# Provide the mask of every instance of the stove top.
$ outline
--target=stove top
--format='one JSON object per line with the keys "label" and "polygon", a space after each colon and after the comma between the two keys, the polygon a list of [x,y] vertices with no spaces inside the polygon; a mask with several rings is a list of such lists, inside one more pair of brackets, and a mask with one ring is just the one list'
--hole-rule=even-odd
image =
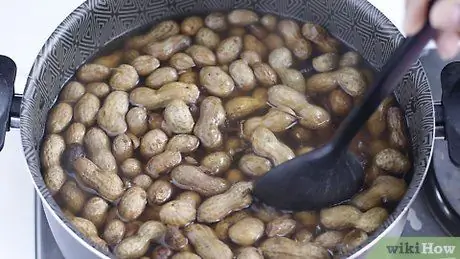
{"label": "stove top", "polygon": [[[454,235],[458,237],[460,228],[452,228],[453,224],[457,223],[458,217],[454,210],[460,211],[460,192],[457,190],[460,185],[460,169],[452,165],[449,159],[447,145],[447,141],[439,139],[435,141],[435,150],[433,156],[433,161],[426,181],[419,195],[414,202],[409,210],[408,218],[403,231],[403,236],[414,237],[437,237]],[[48,225],[40,200],[37,195],[36,202],[36,245],[37,259],[62,259],[64,258],[57,245]],[[442,61],[437,54],[435,49],[428,50],[422,55],[421,59],[427,74],[432,90],[434,101],[439,103],[441,99],[442,95],[440,74],[442,70],[449,62]],[[450,202],[447,204],[443,201],[447,198]],[[455,59],[460,61],[460,55]],[[447,190],[445,193],[441,190]]]}

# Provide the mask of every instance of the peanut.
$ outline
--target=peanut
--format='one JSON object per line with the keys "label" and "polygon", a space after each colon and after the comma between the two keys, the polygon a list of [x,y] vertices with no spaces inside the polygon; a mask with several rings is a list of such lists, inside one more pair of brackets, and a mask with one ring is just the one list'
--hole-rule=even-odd
{"label": "peanut", "polygon": [[240,182],[235,184],[231,187],[225,193],[216,195],[209,198],[202,203],[198,209],[197,218],[198,221],[201,222],[211,223],[219,221],[232,212],[241,210],[248,207],[252,202],[252,198],[251,193],[253,186],[251,182]]}
{"label": "peanut", "polygon": [[152,110],[160,108],[164,108],[170,101],[176,99],[180,99],[184,101],[188,104],[191,104],[196,102],[200,94],[200,92],[196,85],[179,82],[173,82],[162,86],[159,90],[155,90],[145,87],[139,87],[133,90],[130,95],[130,99],[131,103],[138,106],[142,106],[148,109],[148,110]]}
{"label": "peanut", "polygon": [[408,140],[405,133],[404,123],[404,119],[403,115],[401,111],[398,107],[390,107],[387,112],[387,121],[388,129],[390,133],[390,144],[393,148],[397,149],[404,150],[408,147]]}
{"label": "peanut", "polygon": [[317,45],[320,51],[324,53],[333,52],[338,52],[340,43],[327,32],[327,30],[319,25],[311,23],[305,23],[302,28],[302,35],[307,39],[311,41]]}
{"label": "peanut", "polygon": [[142,156],[146,158],[150,158],[161,153],[165,150],[168,139],[167,135],[161,130],[159,129],[153,129],[155,130],[151,130],[144,135],[141,140],[140,151]]}
{"label": "peanut", "polygon": [[339,65],[339,56],[335,53],[330,52],[332,53],[326,53],[312,59],[312,65],[314,69],[318,72],[322,73],[323,72],[327,72],[335,70]]}
{"label": "peanut", "polygon": [[280,47],[273,50],[269,55],[269,63],[272,68],[276,70],[276,69],[283,68],[287,68],[291,67],[293,63],[293,59],[292,54],[288,48],[284,47]]}
{"label": "peanut", "polygon": [[184,50],[191,45],[192,41],[190,37],[185,35],[174,35],[162,41],[158,42],[152,42],[148,44],[144,47],[144,52],[160,60],[161,61],[165,61],[170,59],[172,55],[179,52]]}
{"label": "peanut", "polygon": [[95,127],[88,130],[84,138],[84,142],[86,150],[88,153],[89,157],[94,164],[98,166],[101,170],[113,173],[117,173],[117,165],[116,160],[114,156],[111,151],[110,142],[109,138],[104,131]]}
{"label": "peanut", "polygon": [[166,231],[164,239],[165,239],[165,243],[174,250],[179,251],[185,248],[188,244],[188,240],[181,231],[178,227],[170,226],[169,225]]}
{"label": "peanut", "polygon": [[288,238],[284,237],[274,237],[266,240],[261,244],[260,249],[262,250],[264,257],[269,259],[276,258],[307,258],[324,259],[329,258],[328,252],[323,248],[310,243],[298,243]]}
{"label": "peanut", "polygon": [[161,22],[153,27],[149,32],[143,35],[133,37],[128,40],[126,44],[127,48],[140,49],[146,45],[151,42],[160,41],[170,37],[179,33],[180,31],[180,27],[178,23],[172,20],[167,20],[162,22]]}
{"label": "peanut", "polygon": [[249,91],[254,89],[256,85],[256,80],[253,71],[246,62],[240,59],[231,63],[229,67],[229,71],[230,75],[233,79],[237,87],[244,91]]}
{"label": "peanut", "polygon": [[348,51],[342,55],[339,62],[339,66],[342,67],[351,67],[359,65],[359,64],[361,61],[361,57],[358,52],[352,51]]}
{"label": "peanut", "polygon": [[86,90],[87,92],[92,94],[99,98],[105,98],[110,92],[110,87],[108,84],[101,82],[93,82],[95,83],[90,83],[86,85]]}
{"label": "peanut", "polygon": [[118,212],[120,216],[123,220],[130,221],[137,219],[141,215],[145,208],[147,203],[147,195],[145,190],[138,186],[134,186],[126,190],[126,191],[121,198],[118,204]]}
{"label": "peanut", "polygon": [[204,25],[204,21],[201,17],[197,16],[191,16],[186,18],[182,21],[181,28],[181,33],[190,36],[194,36]]}
{"label": "peanut", "polygon": [[151,241],[157,241],[165,234],[166,228],[162,223],[155,221],[148,221],[143,223],[135,235],[124,239],[116,246],[114,251],[116,256],[121,259],[136,258],[143,256],[147,251],[149,247]]}
{"label": "peanut", "polygon": [[232,36],[228,38],[227,38],[222,41],[221,41],[216,50],[216,55],[217,59],[220,64],[228,64],[235,60],[236,60],[243,48],[243,41],[241,37],[237,36]]}
{"label": "peanut", "polygon": [[66,208],[72,213],[76,214],[80,212],[83,208],[85,205],[86,199],[86,195],[76,183],[76,182],[72,180],[68,180],[70,181],[65,182],[63,186],[61,188],[59,194],[60,192],[60,197],[61,197],[65,204],[65,208]]}
{"label": "peanut", "polygon": [[194,120],[187,104],[183,100],[177,99],[167,104],[164,111],[164,118],[166,125],[173,133],[180,134],[191,133],[195,124]]}
{"label": "peanut", "polygon": [[171,177],[173,181],[173,184],[182,189],[188,190],[195,191],[205,196],[210,196],[219,194],[225,192],[229,187],[229,186],[226,180],[222,178],[207,175],[203,170],[198,167],[189,165],[179,165],[173,169],[171,173]]}
{"label": "peanut", "polygon": [[147,193],[148,203],[151,205],[160,205],[166,202],[170,199],[171,199],[173,192],[173,186],[167,181],[159,179],[160,180],[157,180],[148,188]]}
{"label": "peanut", "polygon": [[106,98],[103,105],[99,111],[97,117],[97,121],[99,126],[110,136],[115,136],[124,133],[127,129],[127,124],[125,120],[126,113],[128,112],[129,106],[129,101],[127,92],[115,91],[110,94]]}
{"label": "peanut", "polygon": [[175,151],[177,151],[181,153],[190,153],[194,151],[198,148],[200,143],[198,138],[196,136],[192,135],[182,134],[178,134],[171,138],[168,142],[166,148],[166,150]]}
{"label": "peanut", "polygon": [[96,227],[96,228],[100,228],[104,225],[109,207],[109,204],[103,199],[99,197],[94,197],[90,199],[89,199],[86,203],[82,210],[82,217],[91,221]]}
{"label": "peanut", "polygon": [[150,87],[151,88],[157,89],[164,85],[178,80],[178,74],[175,68],[169,67],[160,67],[154,71],[146,78],[145,82],[146,86]]}
{"label": "peanut", "polygon": [[136,70],[133,66],[125,64],[123,64],[118,67],[114,69],[111,77],[109,81],[109,85],[115,90],[124,91],[128,91],[135,87],[139,79],[139,76]]}
{"label": "peanut", "polygon": [[73,117],[75,122],[79,122],[85,125],[86,126],[91,126],[95,123],[96,119],[96,114],[97,116],[100,106],[100,102],[99,98],[94,95],[90,93],[86,93],[81,97],[75,105],[73,111],[74,109],[74,115]]}
{"label": "peanut", "polygon": [[232,158],[225,152],[215,152],[207,155],[202,159],[201,164],[201,165],[207,169],[209,174],[213,175],[217,175],[222,173],[228,170],[231,164],[232,160]]}
{"label": "peanut", "polygon": [[212,30],[220,32],[226,30],[227,28],[227,17],[223,14],[219,12],[214,12],[205,17],[205,25]]}
{"label": "peanut", "polygon": [[268,51],[265,45],[256,37],[250,34],[246,34],[243,38],[243,47],[244,51],[253,51],[257,53],[262,59],[265,59],[267,55]]}
{"label": "peanut", "polygon": [[[262,62],[262,58],[260,56],[256,51],[250,50],[246,50],[241,53],[240,58],[245,61],[248,65],[253,66],[257,63]],[[253,68],[254,70],[254,67]]]}
{"label": "peanut", "polygon": [[239,167],[242,172],[251,177],[259,177],[264,175],[270,170],[272,166],[270,160],[267,159],[253,154],[245,154],[239,161]]}
{"label": "peanut", "polygon": [[251,140],[254,152],[258,155],[269,158],[273,163],[276,166],[291,159],[295,157],[295,155],[291,149],[287,146],[278,140],[274,134],[268,129],[264,127],[257,127],[254,131],[252,135]]}
{"label": "peanut", "polygon": [[275,85],[278,81],[278,77],[274,69],[269,65],[265,63],[260,62],[256,62],[252,67],[254,71],[254,74],[259,83],[263,84],[262,85],[267,87]]}
{"label": "peanut", "polygon": [[204,46],[212,50],[216,49],[220,42],[220,36],[212,30],[208,28],[202,27],[197,33],[195,37],[195,40],[197,44]]}
{"label": "peanut", "polygon": [[112,147],[112,151],[118,163],[119,162],[120,163],[133,156],[134,152],[133,144],[131,138],[126,134],[122,134],[117,136],[116,136],[113,141]]}
{"label": "peanut", "polygon": [[231,226],[245,218],[251,216],[245,211],[238,211],[229,215],[217,223],[214,229],[215,232],[217,236],[220,240],[225,241],[228,239],[228,231]]}
{"label": "peanut", "polygon": [[125,234],[126,230],[125,224],[120,220],[116,219],[109,221],[106,225],[102,235],[105,241],[110,245],[115,245],[122,241],[123,238]]}
{"label": "peanut", "polygon": [[407,173],[411,168],[411,164],[409,160],[405,155],[400,152],[396,150],[391,148],[387,148],[377,153],[374,159],[376,166],[384,170],[394,174],[399,174],[399,175]]}
{"label": "peanut", "polygon": [[143,55],[135,58],[131,63],[131,64],[135,69],[140,76],[147,76],[153,72],[158,68],[160,67],[160,61],[156,58],[152,56],[148,55]]}
{"label": "peanut", "polygon": [[72,81],[63,87],[59,95],[59,101],[68,103],[72,104],[77,102],[85,93],[85,89],[84,85],[79,82],[75,81]]}
{"label": "peanut", "polygon": [[377,109],[371,116],[366,123],[367,128],[370,134],[375,138],[377,138],[386,130],[387,126],[386,120],[387,116],[388,109],[391,107],[393,100],[391,97],[387,97],[389,98],[384,99]]}
{"label": "peanut", "polygon": [[231,94],[235,88],[235,84],[231,77],[219,67],[215,66],[208,66],[201,69],[200,74],[200,82],[206,89],[210,94],[215,95],[219,97],[225,97]]}
{"label": "peanut", "polygon": [[267,14],[263,16],[262,17],[260,21],[260,22],[267,30],[272,31],[276,30],[277,28],[277,18],[275,15],[271,14]]}
{"label": "peanut", "polygon": [[244,247],[237,250],[236,257],[238,259],[263,259],[263,257],[260,250],[254,247]]}
{"label": "peanut", "polygon": [[296,57],[301,60],[306,60],[311,56],[312,52],[312,46],[310,42],[303,38],[300,32],[300,28],[296,22],[292,20],[283,20],[278,23],[278,28],[284,39],[287,47],[291,50]]}
{"label": "peanut", "polygon": [[84,64],[77,72],[77,79],[81,82],[85,83],[98,82],[105,81],[110,75],[110,69],[107,67],[103,65],[97,64]]}
{"label": "peanut", "polygon": [[222,106],[222,102],[219,98],[210,96],[205,98],[202,102],[200,106],[200,116],[196,124],[193,132],[201,141],[201,142],[204,147],[213,149],[222,146],[223,142],[223,137],[221,132],[219,128],[223,125],[226,119],[226,113],[224,107]]}
{"label": "peanut", "polygon": [[236,9],[229,13],[227,18],[230,24],[233,25],[240,26],[244,26],[258,22],[259,18],[257,14],[254,12],[250,10],[244,9]]}
{"label": "peanut", "polygon": [[146,173],[154,179],[158,178],[161,174],[164,174],[168,172],[180,163],[182,159],[181,153],[177,151],[173,151],[167,150],[162,153],[157,155],[155,155],[151,158],[149,160],[146,165],[145,169]]}
{"label": "peanut", "polygon": [[104,251],[108,253],[108,249],[107,244],[103,239],[101,239],[98,235],[97,229],[92,222],[86,219],[79,217],[72,217],[70,220],[72,224],[79,231],[91,241]]}
{"label": "peanut", "polygon": [[187,237],[197,253],[204,259],[233,259],[233,254],[230,248],[224,243],[218,239],[214,233],[211,228],[205,225],[197,224],[191,224],[185,228],[185,232]]}
{"label": "peanut", "polygon": [[229,228],[228,233],[231,240],[235,243],[242,246],[248,246],[252,245],[259,240],[262,236],[264,232],[264,223],[259,219],[251,217],[247,217],[239,221]]}
{"label": "peanut", "polygon": [[344,237],[344,233],[339,231],[327,231],[315,237],[314,243],[325,248],[330,249],[335,249],[342,241]]}
{"label": "peanut", "polygon": [[270,239],[270,237],[281,236],[289,236],[295,229],[296,225],[296,221],[292,219],[285,217],[280,217],[269,222],[266,227],[266,234]]}
{"label": "peanut", "polygon": [[147,120],[147,112],[145,108],[141,107],[133,107],[127,112],[126,117],[126,121],[128,126],[129,132],[137,136],[141,136],[145,134],[145,131],[146,133],[148,129]]}
{"label": "peanut", "polygon": [[124,177],[133,178],[141,174],[142,170],[142,162],[137,159],[133,158],[129,158],[125,160],[124,160],[120,166],[120,169]]}

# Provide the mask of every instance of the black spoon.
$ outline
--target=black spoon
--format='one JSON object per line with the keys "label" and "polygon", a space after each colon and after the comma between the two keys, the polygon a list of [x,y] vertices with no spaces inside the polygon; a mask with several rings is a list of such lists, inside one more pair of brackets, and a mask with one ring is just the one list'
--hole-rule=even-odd
{"label": "black spoon", "polygon": [[313,151],[290,160],[275,167],[255,183],[254,193],[257,198],[268,205],[284,210],[310,210],[334,205],[348,200],[362,188],[364,172],[356,157],[348,151],[348,146],[351,141],[384,99],[392,93],[407,71],[415,62],[430,39],[434,38],[435,32],[427,21],[422,30],[414,36],[406,38],[395,51],[386,64],[378,73],[372,86],[367,92],[360,105],[356,106],[341,124],[331,141],[325,145]]}

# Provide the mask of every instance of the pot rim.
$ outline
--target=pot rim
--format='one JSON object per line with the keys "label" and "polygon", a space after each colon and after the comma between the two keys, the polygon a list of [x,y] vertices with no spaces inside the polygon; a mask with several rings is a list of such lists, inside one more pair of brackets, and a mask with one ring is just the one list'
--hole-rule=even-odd
{"label": "pot rim", "polygon": [[[407,212],[410,206],[415,199],[421,188],[425,180],[434,149],[435,134],[434,105],[431,88],[429,91],[429,100],[431,103],[431,118],[429,124],[433,126],[430,130],[431,140],[429,156],[424,159],[428,160],[423,172],[413,176],[406,192],[403,198],[398,204],[389,217],[362,245],[357,247],[349,253],[349,258],[356,258],[362,255],[383,238]],[[22,98],[20,119],[23,120],[24,116],[23,109],[26,103],[32,99],[36,91],[35,79],[43,68],[47,58],[47,54],[66,31],[70,25],[75,25],[83,13],[92,12],[91,0],[86,0],[66,17],[53,32],[44,44],[36,58],[29,73],[24,92],[24,96],[29,98]],[[34,187],[46,209],[51,213],[71,236],[86,248],[101,258],[110,258],[114,254],[101,252],[89,239],[84,236],[67,220],[62,211],[57,205],[51,195],[47,194],[48,191],[46,187],[39,187],[39,185],[45,186],[41,170],[39,170],[39,175],[32,174],[28,158],[27,160],[28,170],[33,182]],[[362,10],[375,16],[370,22],[375,22],[377,19],[387,27],[398,34],[394,35],[397,46],[404,36],[401,33],[392,22],[373,5],[369,2],[365,0],[347,0],[355,9]],[[24,156],[25,156],[26,146],[25,142],[29,141],[25,133],[25,125],[21,123],[20,130]],[[428,85],[430,85],[420,61],[419,61],[412,67],[421,70],[421,75]],[[54,209],[51,204],[58,208],[58,210]]]}

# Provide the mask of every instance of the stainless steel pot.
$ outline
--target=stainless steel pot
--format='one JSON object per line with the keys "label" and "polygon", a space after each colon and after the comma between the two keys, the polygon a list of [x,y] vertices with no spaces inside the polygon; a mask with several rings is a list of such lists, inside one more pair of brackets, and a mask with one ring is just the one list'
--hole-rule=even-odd
{"label": "stainless steel pot", "polygon": [[[211,11],[239,8],[246,8],[265,13],[271,13],[303,21],[309,20],[324,26],[336,37],[353,47],[373,66],[378,70],[382,67],[403,38],[399,31],[387,18],[368,2],[363,0],[303,0],[295,1],[273,0],[248,1],[230,0],[138,0],[134,1],[116,0],[88,0],[67,17],[46,42],[37,57],[30,73],[19,110],[19,97],[13,98],[14,64],[4,58],[0,60],[0,73],[1,101],[0,116],[4,122],[0,127],[3,134],[10,124],[15,127],[14,119],[8,120],[9,115],[20,116],[20,127],[24,152],[35,187],[44,205],[47,218],[58,244],[66,258],[105,258],[114,256],[99,251],[69,223],[44,184],[40,167],[39,151],[48,112],[52,106],[61,89],[80,66],[95,54],[109,42],[139,27],[158,22],[172,16],[184,16],[193,13],[207,13]],[[423,183],[432,154],[435,124],[434,109],[430,88],[423,68],[418,61],[405,76],[395,93],[405,113],[408,124],[413,155],[413,171],[407,193],[391,215],[379,229],[361,246],[357,248],[350,254],[350,259],[364,255],[378,240],[387,235],[397,236],[401,234],[408,209]]]}

